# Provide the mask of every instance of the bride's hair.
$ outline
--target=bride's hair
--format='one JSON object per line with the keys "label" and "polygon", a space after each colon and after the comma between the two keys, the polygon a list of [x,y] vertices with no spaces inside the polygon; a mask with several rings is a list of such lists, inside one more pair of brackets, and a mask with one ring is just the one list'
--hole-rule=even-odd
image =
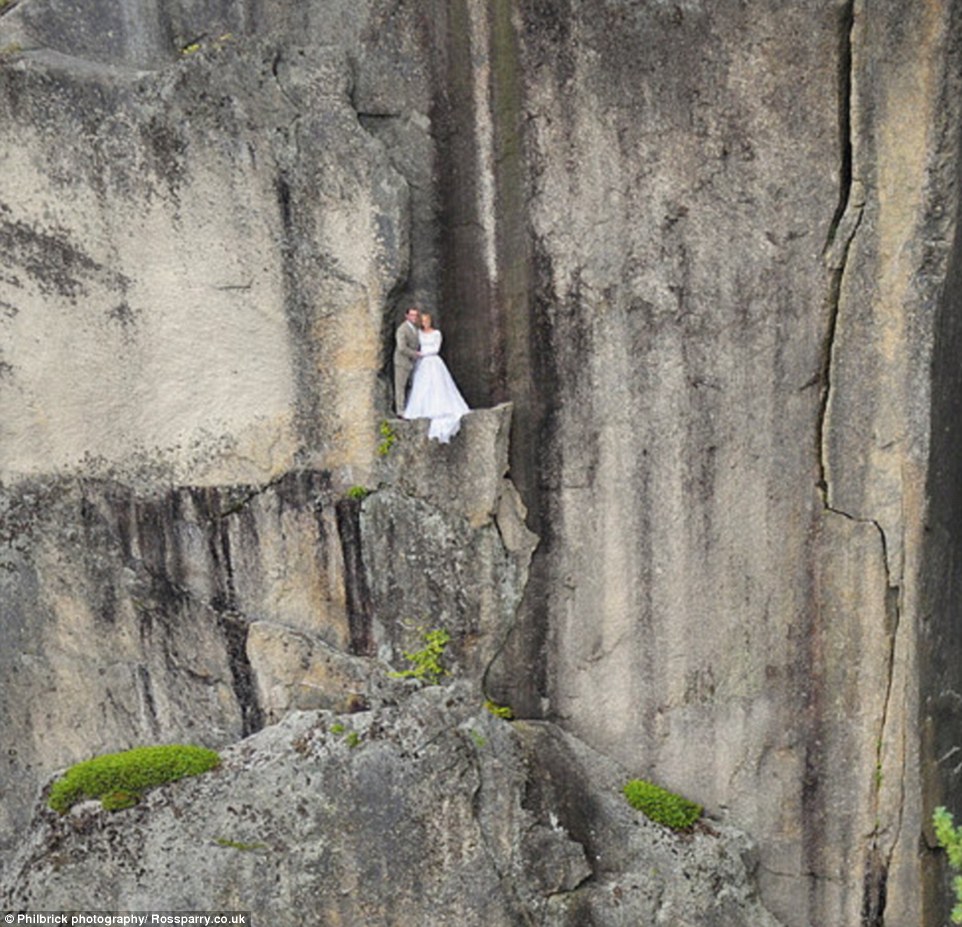
{"label": "bride's hair", "polygon": [[422,312],[420,316],[421,325],[422,329],[432,326],[432,317],[430,313]]}

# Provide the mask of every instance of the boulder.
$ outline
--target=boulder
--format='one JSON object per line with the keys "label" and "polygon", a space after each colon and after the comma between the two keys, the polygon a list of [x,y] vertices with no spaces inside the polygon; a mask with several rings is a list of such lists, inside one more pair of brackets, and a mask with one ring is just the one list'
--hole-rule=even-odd
{"label": "boulder", "polygon": [[6,909],[209,910],[253,911],[256,918],[281,926],[301,922],[306,909],[317,922],[360,927],[383,924],[496,927],[532,923],[562,927],[656,922],[677,927],[776,927],[751,888],[752,847],[741,834],[711,822],[680,836],[634,812],[619,793],[627,774],[599,755],[549,724],[511,724],[482,709],[473,686],[432,686],[409,693],[399,704],[361,713],[299,712],[224,751],[217,770],[150,791],[133,809],[111,814],[90,801],[61,816],[39,805],[29,834],[0,885],[0,898]]}

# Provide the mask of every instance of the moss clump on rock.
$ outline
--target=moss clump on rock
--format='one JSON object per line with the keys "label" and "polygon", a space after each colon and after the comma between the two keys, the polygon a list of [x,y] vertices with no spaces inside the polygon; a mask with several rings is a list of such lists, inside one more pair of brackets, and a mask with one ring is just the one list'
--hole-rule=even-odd
{"label": "moss clump on rock", "polygon": [[702,806],[647,781],[636,779],[628,782],[624,787],[623,791],[630,805],[645,814],[648,818],[675,830],[683,830],[693,825],[700,817],[703,810]]}
{"label": "moss clump on rock", "polygon": [[62,814],[68,811],[73,804],[88,799],[99,799],[106,810],[121,810],[137,803],[144,791],[186,777],[200,774],[216,767],[221,761],[217,752],[202,747],[185,745],[165,745],[141,747],[118,753],[103,755],[75,765],[52,785],[48,802],[50,808]]}

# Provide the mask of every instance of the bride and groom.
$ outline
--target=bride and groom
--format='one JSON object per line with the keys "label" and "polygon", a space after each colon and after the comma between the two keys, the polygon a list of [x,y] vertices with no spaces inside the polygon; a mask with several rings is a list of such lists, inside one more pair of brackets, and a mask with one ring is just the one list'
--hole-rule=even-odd
{"label": "bride and groom", "polygon": [[439,353],[442,339],[441,332],[433,327],[431,315],[412,307],[407,310],[405,319],[396,331],[394,358],[395,388],[395,407],[400,418],[411,419],[430,418],[428,437],[446,444],[459,431],[461,418],[469,409]]}

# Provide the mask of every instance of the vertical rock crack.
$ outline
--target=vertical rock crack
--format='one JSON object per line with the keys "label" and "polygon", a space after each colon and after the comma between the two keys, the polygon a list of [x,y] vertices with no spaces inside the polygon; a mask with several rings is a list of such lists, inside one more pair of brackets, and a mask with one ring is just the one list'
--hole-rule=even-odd
{"label": "vertical rock crack", "polygon": [[[834,386],[833,375],[838,349],[838,336],[842,326],[842,290],[851,248],[862,219],[866,200],[864,186],[859,177],[856,146],[853,137],[853,116],[855,92],[854,43],[853,39],[856,22],[855,0],[848,0],[839,11],[838,80],[839,172],[839,198],[823,251],[823,260],[829,272],[828,316],[822,356],[821,389],[817,431],[819,472],[817,485],[824,511],[857,523],[873,525],[879,535],[881,560],[885,574],[886,633],[889,641],[884,695],[876,740],[872,790],[872,812],[876,822],[868,838],[869,843],[863,876],[862,927],[880,927],[884,923],[887,877],[897,839],[890,840],[887,852],[883,852],[882,841],[884,826],[879,817],[883,781],[884,737],[889,721],[893,692],[897,641],[899,628],[901,588],[893,579],[888,559],[886,535],[880,522],[871,518],[857,517],[836,507],[833,503],[830,451],[830,420]],[[901,804],[895,833],[901,828]]]}

